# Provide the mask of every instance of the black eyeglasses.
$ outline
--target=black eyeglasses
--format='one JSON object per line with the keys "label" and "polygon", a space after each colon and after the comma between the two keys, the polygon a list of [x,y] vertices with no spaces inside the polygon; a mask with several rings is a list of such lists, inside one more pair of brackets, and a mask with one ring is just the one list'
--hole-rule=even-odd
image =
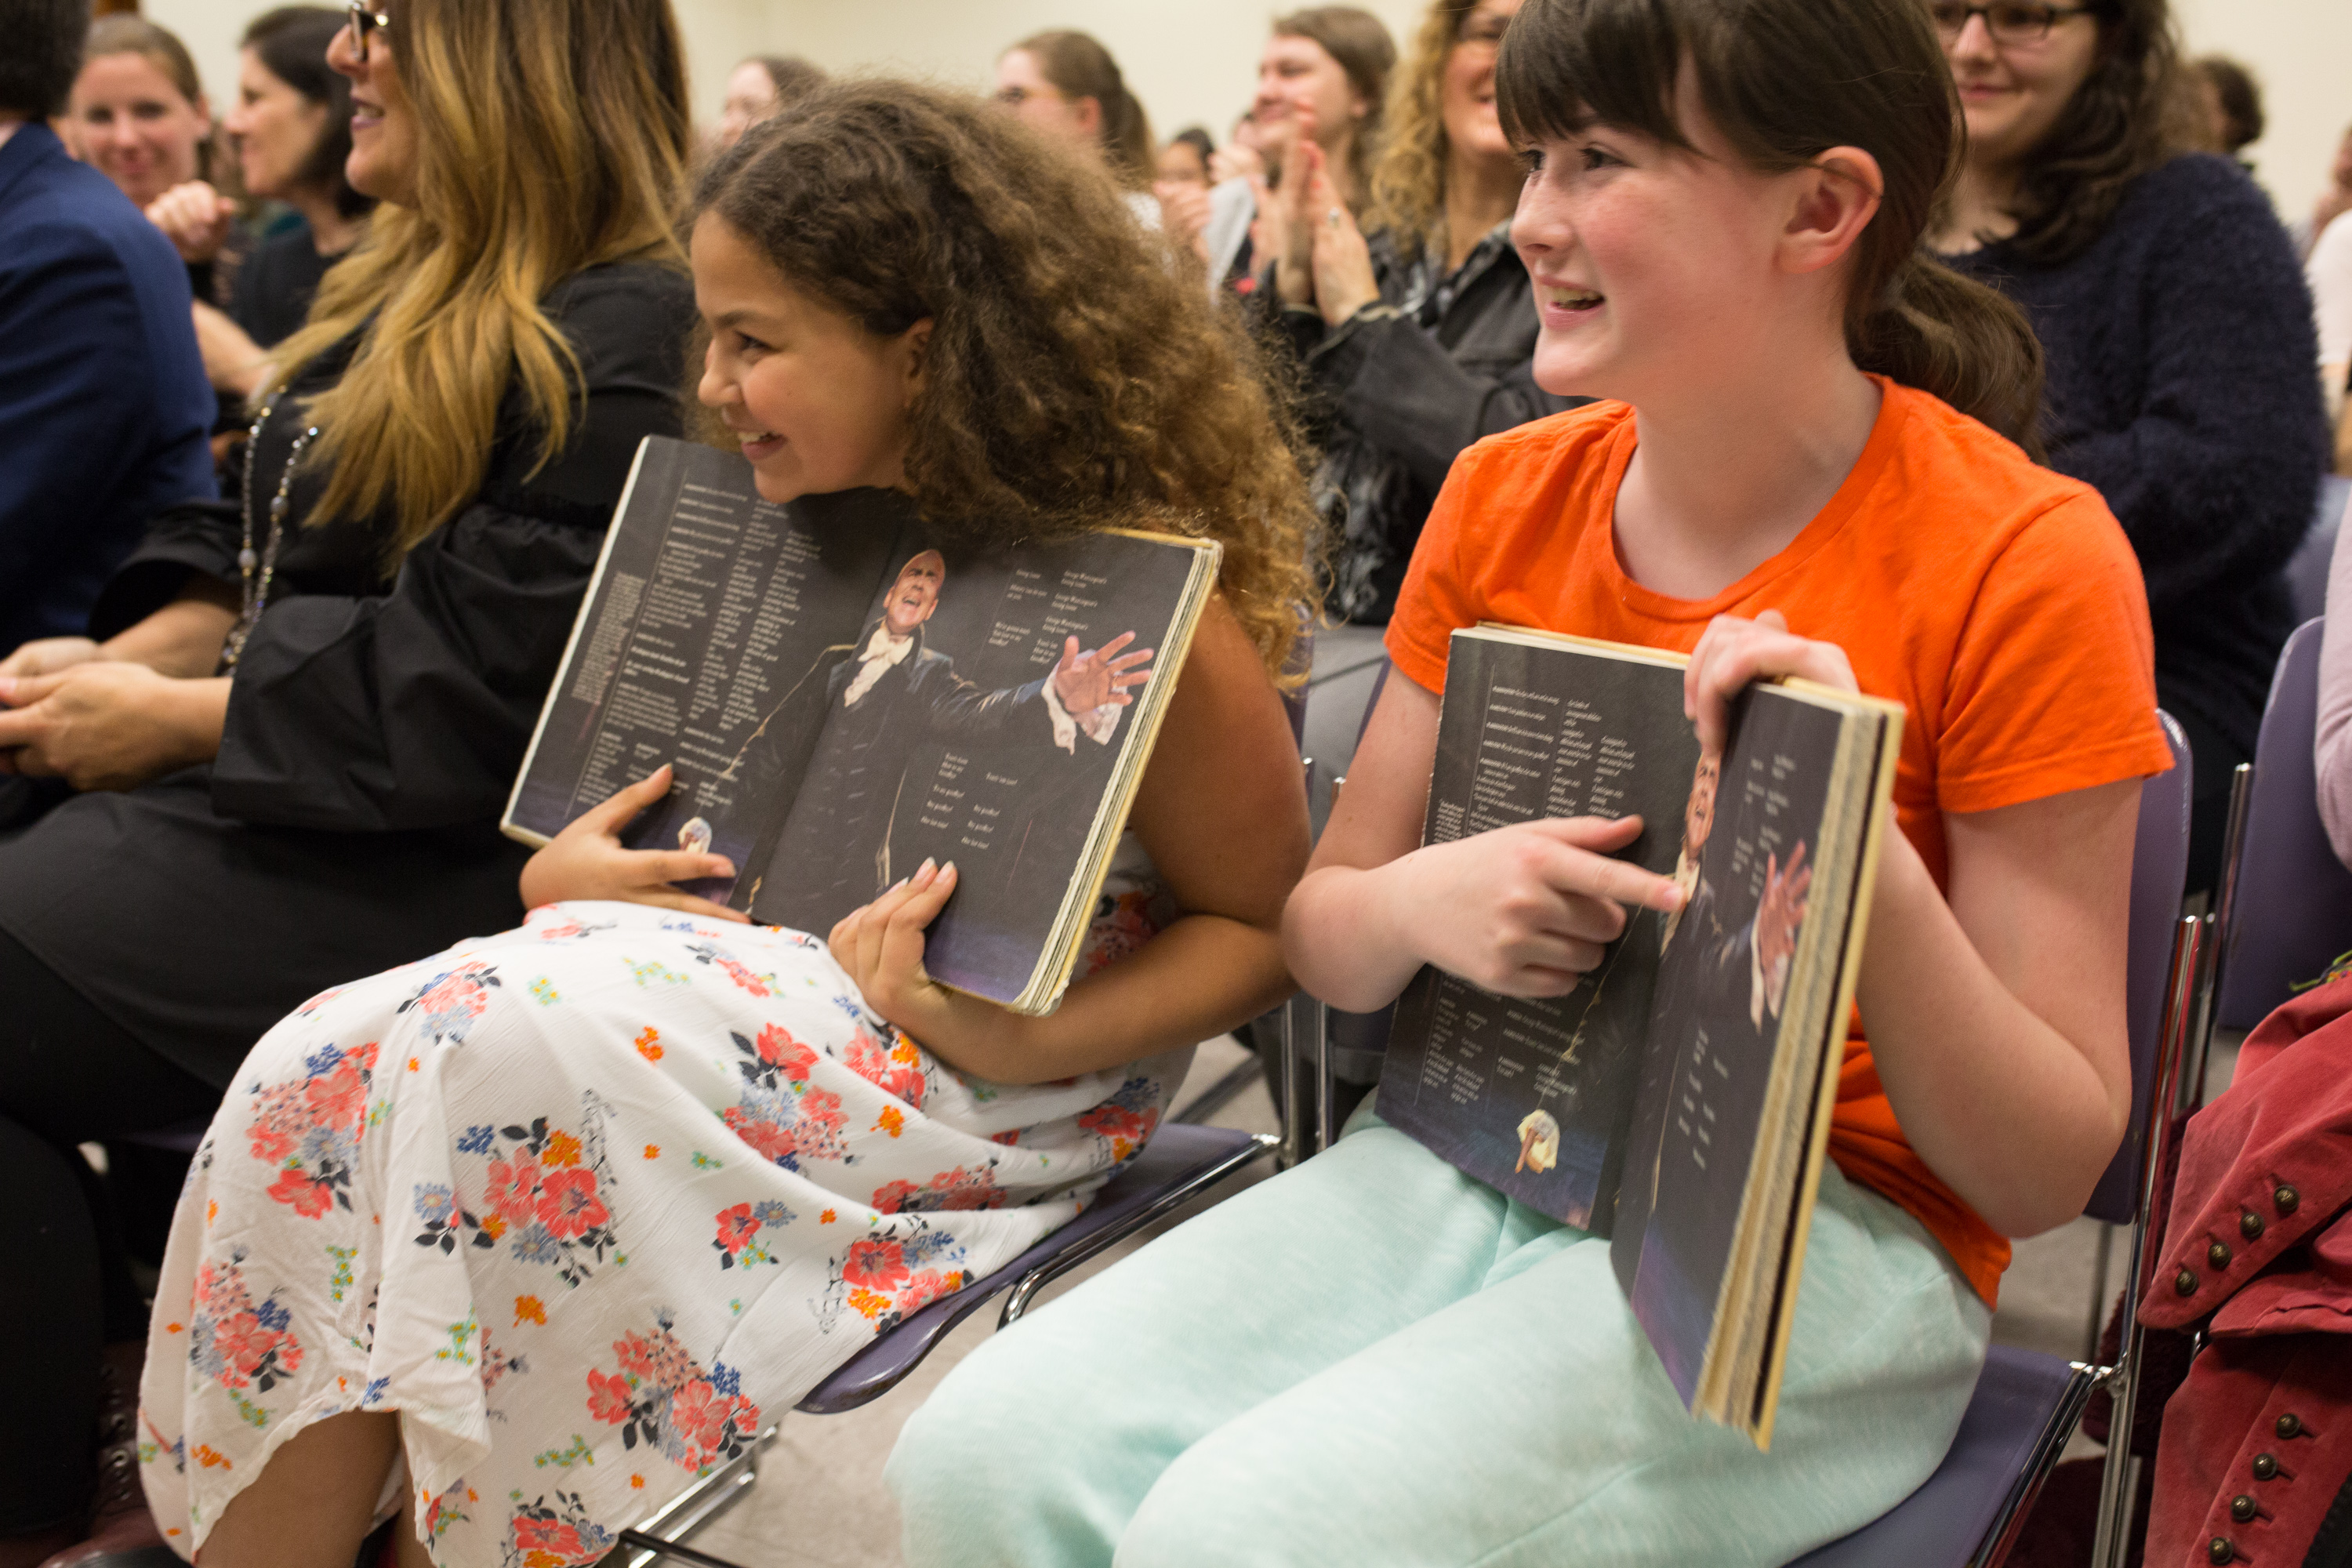
{"label": "black eyeglasses", "polygon": [[366,62],[369,53],[369,37],[374,30],[390,26],[391,19],[386,14],[369,10],[362,0],[352,0],[349,8],[349,42],[352,52],[360,62]]}
{"label": "black eyeglasses", "polygon": [[2045,41],[2057,21],[2094,12],[2095,6],[2041,4],[2027,0],[1998,0],[1992,4],[1969,4],[1965,0],[1931,0],[1928,12],[1946,42],[1958,40],[1972,17],[1983,16],[1991,40],[1998,45],[2032,45]]}

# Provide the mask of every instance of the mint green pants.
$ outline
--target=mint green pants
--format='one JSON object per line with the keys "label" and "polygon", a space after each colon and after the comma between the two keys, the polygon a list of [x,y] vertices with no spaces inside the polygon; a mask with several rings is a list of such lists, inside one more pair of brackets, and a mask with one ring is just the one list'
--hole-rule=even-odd
{"label": "mint green pants", "polygon": [[1989,1311],[1913,1217],[1830,1169],[1823,1175],[1771,1451],[1685,1414],[1617,1289],[1604,1241],[1542,1217],[1453,1169],[1402,1133],[1365,1118],[1329,1152],[1219,1205],[998,1335],[955,1369],[908,1425],[887,1466],[912,1568],[1239,1565],[1755,1565],[1782,1563],[1885,1512],[1934,1471],[1958,1426],[1988,1342]]}

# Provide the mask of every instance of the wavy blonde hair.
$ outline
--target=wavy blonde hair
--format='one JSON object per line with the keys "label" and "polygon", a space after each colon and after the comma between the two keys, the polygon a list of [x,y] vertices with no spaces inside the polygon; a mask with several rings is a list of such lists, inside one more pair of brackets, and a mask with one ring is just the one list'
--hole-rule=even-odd
{"label": "wavy blonde hair", "polygon": [[1464,22],[1475,8],[1478,0],[1433,0],[1424,13],[1409,54],[1392,76],[1385,113],[1386,139],[1370,176],[1367,228],[1388,230],[1400,254],[1409,260],[1427,247],[1444,251],[1445,176],[1450,145],[1443,117],[1443,80],[1447,63]]}
{"label": "wavy blonde hair", "polygon": [[307,457],[331,471],[310,523],[390,513],[387,561],[395,563],[452,516],[480,487],[508,388],[519,378],[544,463],[562,449],[576,418],[582,367],[540,302],[555,284],[591,265],[639,258],[685,266],[674,223],[692,144],[682,47],[669,0],[399,0],[393,23],[371,45],[397,48],[402,86],[419,126],[416,206],[380,206],[367,239],[325,278],[304,328],[282,346],[273,389],[291,384],[311,362],[356,333],[360,341],[347,371],[307,409],[321,434]]}
{"label": "wavy blonde hair", "polygon": [[1115,523],[1216,540],[1223,546],[1219,585],[1276,680],[1316,600],[1313,554],[1322,532],[1307,498],[1303,449],[1288,411],[1270,395],[1257,349],[1236,313],[1218,310],[1192,274],[1170,268],[1163,246],[1139,226],[1100,161],[1055,143],[981,100],[912,84],[877,80],[835,84],[792,103],[751,130],[703,174],[693,211],[722,219],[791,283],[881,336],[897,336],[926,318],[935,323],[909,424],[906,487],[934,528],[982,549],[1069,538]]}

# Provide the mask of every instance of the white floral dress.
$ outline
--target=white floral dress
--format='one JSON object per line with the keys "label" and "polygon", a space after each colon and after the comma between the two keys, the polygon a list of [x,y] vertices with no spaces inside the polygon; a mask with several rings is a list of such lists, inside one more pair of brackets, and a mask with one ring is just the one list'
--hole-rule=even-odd
{"label": "white floral dress", "polygon": [[[601,901],[543,906],[521,927],[315,997],[267,1035],[244,1064],[193,1165],[163,1262],[142,1392],[142,1472],[154,1514],[184,1557],[278,1446],[316,1420],[351,1410],[402,1412],[406,1459],[387,1485],[379,1517],[407,1502],[440,1564],[539,1568],[594,1562],[629,1527],[742,1447],[872,1338],[922,1305],[997,1268],[1068,1219],[1157,1127],[1189,1063],[1190,1049],[1060,1083],[1013,1089],[961,1076],[866,1010],[854,984],[814,937]],[[1096,970],[1145,941],[1172,913],[1130,837],[1100,904],[1081,972]]]}

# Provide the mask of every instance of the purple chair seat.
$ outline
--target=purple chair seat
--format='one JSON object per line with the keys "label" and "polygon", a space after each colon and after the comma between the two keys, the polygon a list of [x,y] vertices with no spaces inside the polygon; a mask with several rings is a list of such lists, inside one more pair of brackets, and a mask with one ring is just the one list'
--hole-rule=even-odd
{"label": "purple chair seat", "polygon": [[1968,1563],[2005,1510],[2022,1518],[2019,1491],[2047,1470],[2036,1451],[2054,1430],[2062,1447],[2092,1388],[2092,1376],[2053,1358],[1997,1344],[1990,1351],[1952,1447],[1935,1474],[1898,1507],[1872,1524],[1797,1560],[1794,1568],[1920,1568]]}
{"label": "purple chair seat", "polygon": [[[1049,1271],[1035,1285],[1086,1260],[1269,1151],[1270,1142],[1239,1130],[1167,1122],[1082,1213],[997,1271],[918,1310],[839,1368],[799,1403],[799,1411],[830,1415],[854,1409],[885,1394],[905,1378],[944,1335],[994,1298],[1041,1268]],[[1025,1291],[1007,1309],[1013,1317],[1027,1303]]]}

